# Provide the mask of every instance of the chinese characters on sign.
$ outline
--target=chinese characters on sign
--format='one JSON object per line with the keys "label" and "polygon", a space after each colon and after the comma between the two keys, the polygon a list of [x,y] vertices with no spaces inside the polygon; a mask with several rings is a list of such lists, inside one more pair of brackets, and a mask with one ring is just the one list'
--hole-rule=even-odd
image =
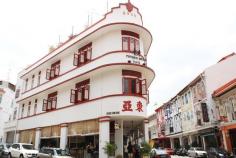
{"label": "chinese characters on sign", "polygon": [[[122,110],[123,112],[128,111],[133,111],[131,101],[123,101],[123,109]],[[138,101],[136,104],[136,109],[135,110],[139,112],[143,112],[143,108],[142,110],[143,106],[141,101]]]}

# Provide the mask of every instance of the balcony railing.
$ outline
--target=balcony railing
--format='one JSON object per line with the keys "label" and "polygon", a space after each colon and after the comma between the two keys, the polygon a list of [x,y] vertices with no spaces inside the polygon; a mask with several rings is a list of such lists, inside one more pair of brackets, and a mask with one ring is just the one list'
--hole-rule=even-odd
{"label": "balcony railing", "polygon": [[55,110],[57,105],[57,97],[52,97],[54,98],[50,98],[46,100],[45,98],[43,101],[43,107],[42,111],[46,111]]}
{"label": "balcony railing", "polygon": [[50,69],[47,69],[46,74],[46,78],[47,80],[51,80],[59,76],[60,70],[60,65],[56,65],[56,66]]}

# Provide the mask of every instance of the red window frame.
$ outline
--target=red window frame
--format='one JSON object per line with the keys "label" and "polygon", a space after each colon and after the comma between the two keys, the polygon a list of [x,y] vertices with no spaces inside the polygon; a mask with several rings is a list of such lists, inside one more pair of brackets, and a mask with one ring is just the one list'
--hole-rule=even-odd
{"label": "red window frame", "polygon": [[46,72],[46,78],[47,80],[51,80],[58,77],[60,73],[60,60],[56,62],[51,65],[51,69],[47,69]]}
{"label": "red window frame", "polygon": [[91,62],[92,50],[92,43],[90,43],[86,45],[79,49],[78,48],[78,53],[77,51],[74,55],[73,65],[76,66],[80,66],[85,64],[89,62],[90,60]]}
{"label": "red window frame", "polygon": [[[122,83],[123,94],[132,95],[147,95],[148,97],[148,92],[146,84],[146,79],[141,79],[141,73],[136,71],[128,70],[122,70],[122,74],[123,78]],[[126,91],[125,82],[128,82],[128,91]],[[135,87],[132,87],[134,85],[132,85],[135,81]],[[134,88],[134,90],[132,89]]]}
{"label": "red window frame", "polygon": [[[131,52],[135,54],[140,55],[140,48],[139,35],[136,33],[129,31],[122,30],[121,32],[122,36],[122,51],[124,51]],[[127,42],[127,49],[124,48],[124,40],[128,41]],[[131,47],[131,43],[132,39],[134,41],[133,45],[134,45],[132,49]]]}
{"label": "red window frame", "polygon": [[43,102],[43,107],[42,111],[48,111],[55,110],[57,106],[57,92],[53,92],[53,93],[48,94],[48,99],[44,99]]}
{"label": "red window frame", "polygon": [[79,103],[88,101],[89,99],[90,86],[89,83],[90,85],[90,80],[88,79],[86,80],[85,80],[76,84],[75,87],[75,89],[71,89],[71,93],[70,102],[73,103]]}

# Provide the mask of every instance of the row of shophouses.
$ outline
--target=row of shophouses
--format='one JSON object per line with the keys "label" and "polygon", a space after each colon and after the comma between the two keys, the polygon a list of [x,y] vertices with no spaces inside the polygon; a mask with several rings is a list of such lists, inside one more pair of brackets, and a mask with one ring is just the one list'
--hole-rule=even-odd
{"label": "row of shophouses", "polygon": [[182,146],[184,147],[197,146],[203,147],[205,149],[212,147],[223,147],[227,150],[236,153],[236,75],[236,57],[235,53],[233,53],[223,58],[217,63],[207,68],[180,91],[175,96],[154,111],[157,112],[149,117],[149,135],[151,139],[157,141],[161,146],[175,148]]}

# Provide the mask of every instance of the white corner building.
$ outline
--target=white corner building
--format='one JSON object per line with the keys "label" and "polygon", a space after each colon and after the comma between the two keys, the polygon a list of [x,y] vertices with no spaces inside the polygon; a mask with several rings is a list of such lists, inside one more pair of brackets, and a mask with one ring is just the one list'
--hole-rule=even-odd
{"label": "white corner building", "polygon": [[16,113],[15,116],[12,112],[14,108],[15,89],[15,85],[12,84],[12,83],[5,81],[0,81],[0,143],[7,141],[5,140],[4,123],[9,121],[10,120],[14,118],[16,118]]}
{"label": "white corner building", "polygon": [[19,108],[19,118],[18,118],[16,139],[18,142],[33,143],[37,149],[44,146],[51,146],[63,148],[68,147],[72,153],[82,158],[86,152],[84,148],[87,144],[91,143],[97,146],[100,158],[106,157],[103,148],[106,142],[113,142],[118,146],[115,155],[123,155],[123,146],[128,142],[139,143],[142,141],[148,141],[148,121],[147,117],[148,89],[155,76],[154,71],[147,66],[147,55],[152,42],[152,35],[143,25],[142,17],[138,9],[129,2],[111,9],[111,11],[105,14],[103,18],[77,35],[73,35],[65,42],[30,66],[21,71],[18,75],[17,90],[17,97],[16,101]]}

